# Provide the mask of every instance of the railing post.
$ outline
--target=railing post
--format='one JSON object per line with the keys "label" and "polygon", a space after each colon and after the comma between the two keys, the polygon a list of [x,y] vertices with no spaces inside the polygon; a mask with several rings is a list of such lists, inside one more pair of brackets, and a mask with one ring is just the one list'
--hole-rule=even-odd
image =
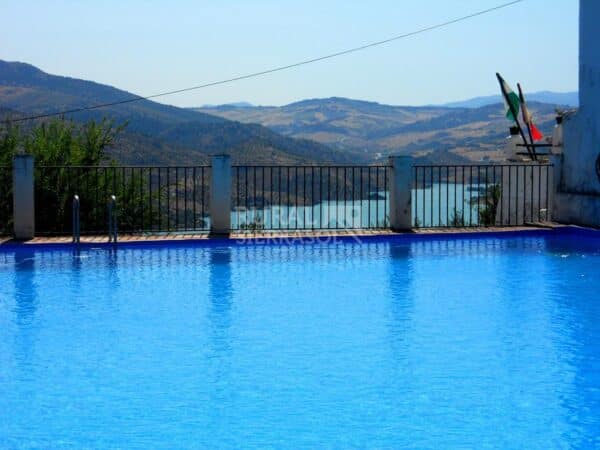
{"label": "railing post", "polygon": [[232,186],[231,163],[231,159],[229,155],[216,155],[212,157],[211,170],[210,196],[209,211],[210,211],[211,233],[221,235],[230,233],[231,225],[231,192]]}
{"label": "railing post", "polygon": [[412,194],[412,174],[413,158],[409,156],[390,156],[391,172],[390,195],[390,226],[394,231],[408,230],[412,228],[412,206],[411,202]]}
{"label": "railing post", "polygon": [[557,216],[556,209],[557,211],[557,201],[563,186],[563,179],[562,175],[563,171],[563,154],[553,154],[549,156],[549,167],[547,167],[549,180],[548,181],[548,189],[551,191],[547,193],[549,209],[548,214],[548,221],[552,221],[555,216]]}
{"label": "railing post", "polygon": [[35,211],[34,188],[34,159],[32,155],[20,154],[13,157],[13,213],[14,235],[16,239],[22,240],[33,239],[35,232]]}

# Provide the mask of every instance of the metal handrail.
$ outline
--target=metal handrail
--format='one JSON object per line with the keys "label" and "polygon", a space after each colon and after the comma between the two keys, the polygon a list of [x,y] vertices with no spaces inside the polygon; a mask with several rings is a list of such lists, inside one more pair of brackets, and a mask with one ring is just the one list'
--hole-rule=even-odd
{"label": "metal handrail", "polygon": [[507,226],[522,226],[528,223],[549,221],[551,217],[553,165],[537,161],[532,163],[481,165],[413,165],[412,199],[413,227],[418,228],[441,228]]}
{"label": "metal handrail", "polygon": [[116,196],[114,195],[110,195],[108,203],[108,232],[109,242],[117,243],[118,235],[117,213],[117,209]]}
{"label": "metal handrail", "polygon": [[391,167],[380,165],[368,166],[333,165],[325,166],[253,166],[233,165],[232,170],[232,202],[234,214],[232,224],[233,230],[255,230],[372,229],[388,228],[389,223],[389,188],[391,180]]}
{"label": "metal handrail", "polygon": [[80,243],[80,200],[78,195],[74,195],[72,205],[72,229],[73,235],[72,242],[78,244]]}

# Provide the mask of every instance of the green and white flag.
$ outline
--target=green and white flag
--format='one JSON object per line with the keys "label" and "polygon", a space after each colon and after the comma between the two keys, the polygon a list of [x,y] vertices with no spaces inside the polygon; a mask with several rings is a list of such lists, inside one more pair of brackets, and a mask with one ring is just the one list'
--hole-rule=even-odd
{"label": "green and white flag", "polygon": [[516,121],[517,119],[520,107],[520,100],[517,94],[513,91],[505,80],[497,73],[497,77],[500,84],[503,96],[504,103],[506,108],[506,118],[512,121]]}

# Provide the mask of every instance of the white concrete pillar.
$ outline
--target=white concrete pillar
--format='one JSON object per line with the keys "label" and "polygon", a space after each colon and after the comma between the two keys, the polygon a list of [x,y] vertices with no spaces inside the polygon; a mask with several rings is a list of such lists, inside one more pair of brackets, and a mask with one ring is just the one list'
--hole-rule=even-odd
{"label": "white concrete pillar", "polygon": [[517,127],[516,126],[509,129],[510,134],[506,141],[505,146],[504,153],[506,161],[518,161],[523,158],[517,153],[524,151],[524,147],[518,147],[519,144],[523,144],[523,140],[520,135]]}
{"label": "white concrete pillar", "polygon": [[413,173],[413,158],[409,156],[394,156],[390,157],[391,171],[390,196],[390,227],[394,230],[408,230],[412,228],[412,216],[411,193],[413,181],[412,179]]}
{"label": "white concrete pillar", "polygon": [[209,206],[211,226],[211,233],[216,234],[229,234],[231,227],[231,191],[232,185],[231,162],[230,155],[216,155],[212,157],[210,196],[210,202]]}
{"label": "white concrete pillar", "polygon": [[563,116],[556,116],[556,123],[553,130],[552,141],[551,154],[558,155],[563,153]]}
{"label": "white concrete pillar", "polygon": [[34,189],[34,159],[32,155],[26,155],[15,155],[13,159],[13,212],[14,234],[15,238],[22,240],[33,239],[35,232],[35,212]]}

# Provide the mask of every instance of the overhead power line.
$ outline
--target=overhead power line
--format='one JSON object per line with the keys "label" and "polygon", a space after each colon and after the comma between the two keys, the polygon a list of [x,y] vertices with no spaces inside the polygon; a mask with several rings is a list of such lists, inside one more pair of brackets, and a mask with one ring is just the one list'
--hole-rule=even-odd
{"label": "overhead power line", "polygon": [[515,0],[473,13],[417,30],[360,46],[283,66],[278,67],[199,85],[160,93],[147,96],[138,96],[124,100],[65,110],[41,114],[11,120],[8,122],[19,122],[75,113],[130,103],[143,100],[147,100],[171,95],[206,88],[230,83],[274,73],[302,66],[364,50],[445,27],[512,6],[527,0]]}

